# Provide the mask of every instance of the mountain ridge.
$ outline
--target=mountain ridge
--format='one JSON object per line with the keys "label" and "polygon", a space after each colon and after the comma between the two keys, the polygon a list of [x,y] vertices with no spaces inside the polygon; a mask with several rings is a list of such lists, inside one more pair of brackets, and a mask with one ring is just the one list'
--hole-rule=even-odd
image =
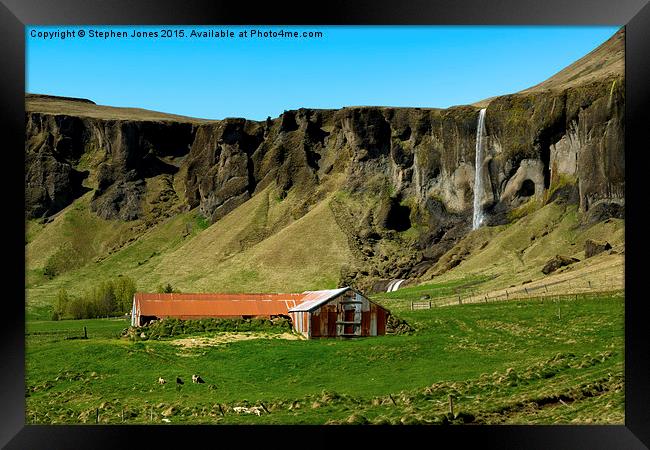
{"label": "mountain ridge", "polygon": [[[233,267],[218,257],[204,267],[197,266],[190,250],[166,261],[165,277],[173,277],[173,267],[186,265],[188,273],[201,272],[205,289],[217,289],[220,284],[264,291],[283,248],[300,246],[300,233],[278,234],[314,210],[332,210],[310,225],[332,235],[342,231],[346,244],[338,236],[331,260],[311,253],[315,267],[328,266],[320,282],[315,272],[297,283],[296,267],[285,266],[278,273],[291,287],[336,287],[339,283],[370,287],[385,279],[407,278],[413,282],[429,277],[442,260],[456,264],[448,253],[471,234],[470,222],[474,191],[476,124],[479,107],[474,105],[434,108],[348,107],[336,110],[299,108],[261,122],[232,117],[221,120],[194,119],[132,108],[112,108],[81,101],[29,95],[26,99],[26,217],[33,231],[26,247],[33,294],[59,282],[42,278],[43,267],[53,258],[78,247],[80,263],[60,262],[60,280],[81,286],[80,275],[90,267],[108,267],[109,260],[136,247],[146,232],[176,221],[181,241],[220,229],[219,223],[255,199],[268,206],[244,209],[238,222],[229,222],[245,244],[232,250],[243,255]],[[624,216],[624,83],[616,62],[621,58],[622,30],[601,47],[559,73],[556,81],[490,100],[487,109],[481,202],[490,226],[504,226],[557,201],[575,207],[584,226]],[[120,228],[122,236],[87,237],[94,251],[51,225],[72,220],[68,235],[86,222],[100,228]],[[154,255],[127,259],[120,272],[137,271],[166,255]],[[596,68],[590,61],[610,54],[609,64]],[[273,238],[279,243],[264,254],[265,242]],[[308,254],[297,253],[294,260],[308,262]],[[35,248],[49,255],[30,259]],[[150,277],[149,288],[163,279],[158,275]],[[580,72],[563,89],[556,86]],[[191,288],[191,276],[182,282],[185,289]],[[222,272],[233,272],[229,279],[219,278]],[[195,228],[203,220],[208,226],[204,229]]]}

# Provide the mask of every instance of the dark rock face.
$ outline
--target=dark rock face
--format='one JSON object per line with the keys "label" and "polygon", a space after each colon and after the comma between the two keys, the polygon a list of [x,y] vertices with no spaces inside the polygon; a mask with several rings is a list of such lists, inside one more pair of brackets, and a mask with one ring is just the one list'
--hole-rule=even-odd
{"label": "dark rock face", "polygon": [[620,201],[614,201],[610,202],[606,201],[601,201],[595,205],[587,211],[587,212],[583,217],[583,224],[590,225],[612,218],[624,219],[625,213],[624,204]]}
{"label": "dark rock face", "polygon": [[579,259],[558,255],[547,262],[542,269],[542,272],[547,275],[557,270],[562,267],[567,266],[576,262],[579,262]]}
{"label": "dark rock face", "polygon": [[380,226],[385,229],[397,231],[405,231],[411,227],[411,223],[409,218],[410,210],[407,206],[400,204],[399,199],[395,198],[389,198],[384,201],[379,210],[377,221]]}
{"label": "dark rock face", "polygon": [[608,242],[600,242],[589,239],[585,241],[585,258],[589,258],[612,248]]}
{"label": "dark rock face", "polygon": [[28,218],[47,217],[59,211],[87,191],[95,189],[91,209],[104,218],[130,220],[138,217],[144,182],[148,178],[163,174],[174,174],[179,168],[167,161],[186,154],[194,134],[191,124],[169,122],[142,122],[122,120],[104,120],[82,117],[29,113],[27,117],[26,158],[26,214]]}
{"label": "dark rock face", "polygon": [[82,121],[78,118],[67,116],[41,116],[29,115],[27,122],[27,133],[25,163],[25,201],[27,217],[44,217],[51,216],[65,207],[88,190],[82,186],[83,181],[88,175],[87,171],[79,170],[74,167],[81,156],[83,152],[84,131]]}
{"label": "dark rock face", "polygon": [[[355,193],[367,190],[367,179],[382,175],[392,191],[391,198],[410,199],[417,209],[404,208],[395,215],[396,206],[390,203],[381,224],[390,230],[410,226],[408,222],[390,224],[409,214],[409,220],[424,224],[436,235],[445,222],[470,221],[474,192],[474,164],[478,108],[468,106],[440,109],[358,107],[334,111],[301,109],[261,123],[236,118],[199,124],[165,121],[108,120],[29,113],[26,146],[27,217],[50,216],[89,189],[96,189],[92,208],[107,218],[135,218],[142,193],[132,182],[167,174],[181,179],[185,191],[177,194],[190,208],[199,206],[203,214],[216,221],[273,181],[279,186],[282,196],[294,187],[307,193],[332,174],[345,173],[345,187]],[[478,193],[489,224],[504,223],[510,210],[532,199],[541,199],[549,189],[555,199],[579,203],[582,213],[606,204],[623,204],[624,182],[623,117],[624,109],[622,79],[612,78],[560,91],[508,95],[493,99],[487,108],[483,174],[484,192]]]}
{"label": "dark rock face", "polygon": [[140,211],[140,202],[145,190],[144,182],[141,178],[134,181],[130,181],[126,178],[112,184],[104,193],[93,198],[91,205],[94,212],[100,217],[107,219],[133,220],[139,217]]}
{"label": "dark rock face", "polygon": [[524,198],[536,197],[541,199],[545,190],[551,190],[554,197],[570,203],[579,202],[581,212],[586,212],[601,202],[624,201],[624,144],[623,140],[624,96],[622,78],[612,77],[564,90],[510,95],[496,98],[488,106],[486,116],[487,142],[487,154],[490,159],[488,191],[483,194],[484,205],[497,211],[504,209],[489,204],[495,202],[508,206],[515,206]]}
{"label": "dark rock face", "polygon": [[253,163],[250,157],[261,141],[263,130],[260,126],[251,131],[244,119],[228,119],[215,125],[206,125],[198,128],[185,165],[187,173],[185,180],[185,192],[186,200],[190,208],[198,206],[203,215],[215,221],[222,217],[250,198],[256,187],[256,180],[252,175]]}

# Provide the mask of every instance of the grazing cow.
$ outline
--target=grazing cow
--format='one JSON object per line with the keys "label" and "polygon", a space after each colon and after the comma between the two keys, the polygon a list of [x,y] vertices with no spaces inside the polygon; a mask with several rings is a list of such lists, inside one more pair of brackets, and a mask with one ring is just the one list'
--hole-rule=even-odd
{"label": "grazing cow", "polygon": [[192,378],[193,383],[204,383],[204,380],[198,375],[194,374],[193,373]]}
{"label": "grazing cow", "polygon": [[159,385],[160,383],[161,385],[166,383],[166,380],[161,377],[159,377],[158,381]]}
{"label": "grazing cow", "polygon": [[183,380],[179,377],[176,378],[176,382],[178,385],[182,385],[184,384]]}

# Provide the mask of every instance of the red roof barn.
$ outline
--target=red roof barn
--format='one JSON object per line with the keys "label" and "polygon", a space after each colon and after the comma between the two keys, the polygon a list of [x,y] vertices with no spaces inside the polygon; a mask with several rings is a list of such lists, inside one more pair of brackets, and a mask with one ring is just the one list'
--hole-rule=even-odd
{"label": "red roof barn", "polygon": [[348,287],[337,289],[284,294],[227,294],[205,293],[138,293],[134,295],[131,317],[131,326],[142,326],[152,320],[173,317],[181,319],[222,318],[242,318],[287,316],[291,318],[294,330],[309,338],[316,337],[338,337],[373,336],[385,334],[389,311]]}

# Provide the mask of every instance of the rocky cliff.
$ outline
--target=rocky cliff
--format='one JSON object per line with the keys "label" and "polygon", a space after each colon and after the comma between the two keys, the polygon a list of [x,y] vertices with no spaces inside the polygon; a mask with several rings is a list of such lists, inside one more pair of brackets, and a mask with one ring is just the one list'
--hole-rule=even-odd
{"label": "rocky cliff", "polygon": [[[337,218],[364,265],[375,269],[342,274],[342,278],[418,276],[470,229],[474,191],[476,131],[479,107],[487,107],[484,158],[481,169],[484,189],[478,194],[489,225],[507,223],[534,207],[552,201],[577,203],[586,223],[624,214],[624,81],[621,65],[609,64],[610,70],[558,75],[563,82],[550,82],[520,93],[493,98],[480,104],[440,109],[374,107],[350,107],[337,110],[298,109],[261,122],[235,118],[211,121],[136,110],[103,107],[86,100],[26,95],[25,181],[27,218],[50,218],[88,191],[92,191],[91,210],[103,219],[155,221],[197,207],[202,215],[214,223],[273,183],[280,199],[292,191],[300,201],[293,212],[296,219],[322,198],[322,190],[349,192],[353,199],[372,198],[366,209],[332,205]],[[399,233],[416,229],[416,244],[397,252],[378,251],[376,244],[381,240],[400,240]],[[622,31],[603,45],[597,55],[622,55]]]}

